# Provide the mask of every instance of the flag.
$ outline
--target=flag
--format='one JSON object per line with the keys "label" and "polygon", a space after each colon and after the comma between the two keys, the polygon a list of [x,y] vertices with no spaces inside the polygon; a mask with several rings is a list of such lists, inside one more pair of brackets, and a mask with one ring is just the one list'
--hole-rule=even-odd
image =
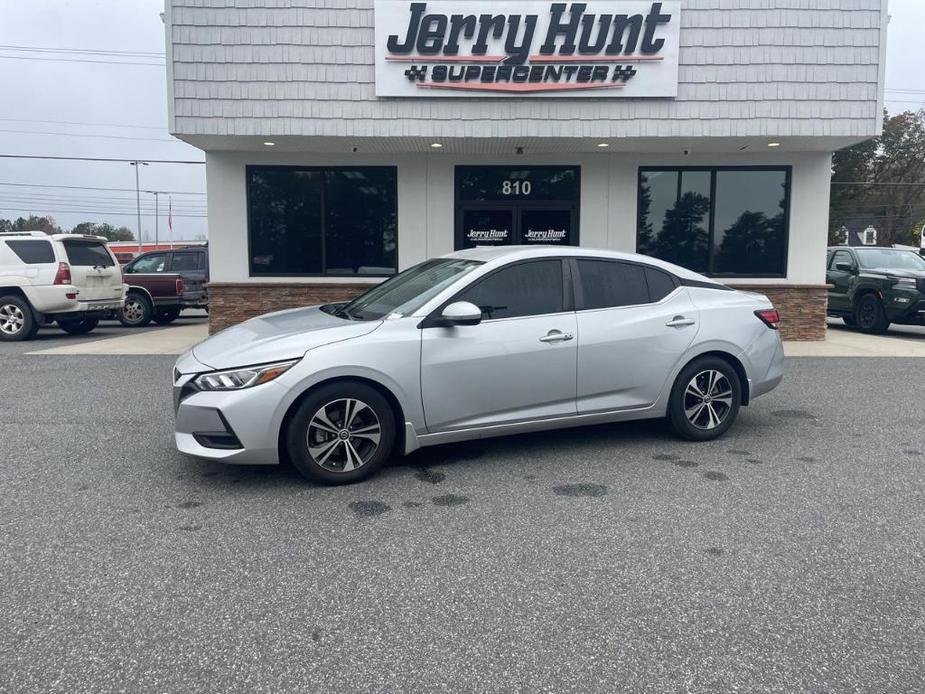
{"label": "flag", "polygon": [[173,230],[172,221],[172,198],[169,197],[168,225],[169,233],[169,240],[171,249],[173,245],[172,234]]}

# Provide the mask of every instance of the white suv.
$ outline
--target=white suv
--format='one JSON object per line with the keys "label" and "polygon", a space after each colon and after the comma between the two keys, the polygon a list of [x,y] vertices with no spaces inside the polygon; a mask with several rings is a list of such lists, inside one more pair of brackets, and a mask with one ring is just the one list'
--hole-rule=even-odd
{"label": "white suv", "polygon": [[75,334],[87,333],[94,329],[103,315],[123,307],[126,288],[122,281],[121,269],[103,237],[68,234],[48,235],[39,231],[0,233],[0,340],[31,340],[39,328],[55,322],[65,331]]}

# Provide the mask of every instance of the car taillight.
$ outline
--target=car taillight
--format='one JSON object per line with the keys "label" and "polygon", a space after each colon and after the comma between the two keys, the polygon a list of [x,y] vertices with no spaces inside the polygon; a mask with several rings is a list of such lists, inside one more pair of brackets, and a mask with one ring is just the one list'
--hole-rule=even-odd
{"label": "car taillight", "polygon": [[780,313],[775,309],[766,309],[764,310],[758,310],[754,312],[757,317],[771,329],[778,330],[780,326]]}
{"label": "car taillight", "polygon": [[177,280],[176,278],[176,294],[178,295],[182,295],[184,291],[184,285],[183,280],[178,278]]}
{"label": "car taillight", "polygon": [[66,262],[59,262],[58,269],[53,284],[56,285],[60,285],[71,284],[72,282],[70,267]]}

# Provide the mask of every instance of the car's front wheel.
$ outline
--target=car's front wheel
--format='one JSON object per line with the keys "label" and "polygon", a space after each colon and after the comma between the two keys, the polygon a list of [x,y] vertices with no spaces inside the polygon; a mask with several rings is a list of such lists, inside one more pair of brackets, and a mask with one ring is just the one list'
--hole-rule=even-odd
{"label": "car's front wheel", "polygon": [[309,394],[301,403],[289,421],[285,440],[288,453],[293,464],[302,475],[313,481],[331,485],[352,483],[370,476],[383,465],[390,455],[396,438],[396,420],[391,407],[385,397],[375,389],[360,382],[344,381],[322,386]]}
{"label": "car's front wheel", "polygon": [[126,327],[143,327],[149,324],[152,318],[153,308],[147,297],[137,292],[132,292],[126,297],[124,305],[118,316],[119,321]]}
{"label": "car's front wheel", "polygon": [[890,324],[886,316],[883,305],[879,298],[875,294],[869,293],[862,296],[856,307],[855,314],[855,321],[859,329],[866,333],[881,334],[887,332]]}
{"label": "car's front wheel", "polygon": [[70,334],[85,334],[90,332],[98,326],[99,322],[99,318],[85,318],[87,319],[67,320],[59,320],[58,325],[61,329]]}
{"label": "car's front wheel", "polygon": [[736,419],[741,404],[741,384],[737,373],[728,362],[717,357],[704,357],[695,360],[683,369],[673,387],[668,408],[668,416],[673,429],[678,435],[689,440],[704,441],[717,438],[727,431]]}

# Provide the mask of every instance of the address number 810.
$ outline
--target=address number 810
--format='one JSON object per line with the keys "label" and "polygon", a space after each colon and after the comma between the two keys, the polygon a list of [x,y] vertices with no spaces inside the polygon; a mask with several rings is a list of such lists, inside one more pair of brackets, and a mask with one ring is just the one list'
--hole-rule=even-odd
{"label": "address number 810", "polygon": [[529,181],[515,181],[505,180],[502,185],[502,195],[529,196],[532,191],[532,183]]}

